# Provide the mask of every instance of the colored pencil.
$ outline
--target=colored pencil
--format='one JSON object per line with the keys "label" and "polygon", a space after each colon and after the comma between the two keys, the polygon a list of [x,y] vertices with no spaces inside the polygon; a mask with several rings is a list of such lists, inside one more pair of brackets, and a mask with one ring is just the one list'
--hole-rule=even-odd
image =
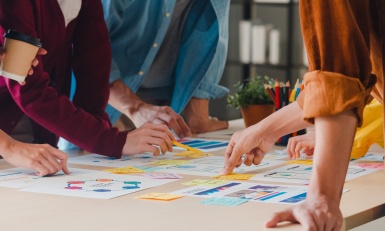
{"label": "colored pencil", "polygon": [[286,106],[285,97],[285,91],[282,81],[280,84],[280,105],[281,109],[282,107]]}
{"label": "colored pencil", "polygon": [[278,78],[276,78],[275,85],[275,96],[276,100],[275,105],[276,103],[276,109],[279,109],[281,107],[280,100],[280,86],[278,80]]}
{"label": "colored pencil", "polygon": [[275,104],[275,96],[268,84],[264,84],[265,89],[273,103]]}
{"label": "colored pencil", "polygon": [[194,152],[200,154],[198,153],[202,153],[203,152],[199,150],[191,147],[187,145],[182,144],[176,141],[172,141],[173,145],[186,149],[186,150]]}
{"label": "colored pencil", "polygon": [[287,81],[285,87],[285,98],[286,104],[288,104],[291,102],[289,101],[290,95],[290,83],[291,82]]}
{"label": "colored pencil", "polygon": [[296,90],[295,100],[296,100],[301,91],[302,83],[300,82]]}

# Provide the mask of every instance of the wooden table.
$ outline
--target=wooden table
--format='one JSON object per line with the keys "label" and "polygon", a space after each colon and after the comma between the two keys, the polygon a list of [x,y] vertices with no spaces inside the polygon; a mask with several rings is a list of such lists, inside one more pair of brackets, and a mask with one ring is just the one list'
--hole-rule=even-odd
{"label": "wooden table", "polygon": [[382,217],[363,225],[357,227],[351,230],[352,231],[383,231],[385,228],[385,217]]}
{"label": "wooden table", "polygon": [[[58,231],[79,230],[83,231],[92,230],[134,230],[187,231],[191,230],[210,231],[216,230],[225,231],[244,230],[242,231],[269,230],[263,227],[264,222],[275,212],[288,208],[289,205],[262,203],[247,203],[234,207],[213,206],[201,204],[202,198],[186,197],[170,202],[138,200],[133,197],[152,192],[170,192],[185,188],[181,183],[199,178],[208,180],[208,177],[201,177],[184,175],[184,179],[175,182],[108,200],[92,199],[22,192],[15,189],[0,187],[0,219],[0,230],[10,231],[15,230],[19,231],[28,230],[53,230]],[[385,215],[385,171],[380,171],[375,173],[347,182],[344,187],[351,190],[342,196],[341,208],[348,229],[358,226]],[[284,224],[279,227],[271,230],[302,230],[301,226],[296,224]],[[242,121],[231,121],[229,132],[243,127]],[[99,170],[104,168],[101,167],[71,164],[70,167],[74,167]],[[12,167],[3,160],[0,160],[0,169]],[[85,154],[81,151],[71,151],[70,155]],[[214,154],[223,155],[224,150]]]}

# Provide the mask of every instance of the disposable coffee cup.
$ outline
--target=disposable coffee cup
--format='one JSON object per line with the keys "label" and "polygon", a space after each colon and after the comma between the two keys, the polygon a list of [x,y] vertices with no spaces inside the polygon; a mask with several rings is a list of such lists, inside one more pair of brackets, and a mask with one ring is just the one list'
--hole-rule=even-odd
{"label": "disposable coffee cup", "polygon": [[36,56],[39,49],[42,45],[40,39],[18,32],[14,30],[9,30],[4,34],[5,40],[3,49],[6,53],[5,57],[2,61],[0,67],[0,76],[15,80],[21,83],[24,81],[31,67],[32,62]]}

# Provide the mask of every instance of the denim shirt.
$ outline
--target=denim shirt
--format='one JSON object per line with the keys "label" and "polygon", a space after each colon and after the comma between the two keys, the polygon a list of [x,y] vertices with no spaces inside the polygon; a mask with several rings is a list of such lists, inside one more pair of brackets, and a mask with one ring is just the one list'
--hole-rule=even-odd
{"label": "denim shirt", "polygon": [[[181,112],[192,97],[211,99],[222,97],[228,93],[228,89],[218,85],[224,69],[227,54],[229,7],[230,0],[195,0],[193,5],[186,19],[182,34],[179,51],[174,73],[175,84],[171,102],[171,106],[177,113]],[[102,0],[106,23],[109,31],[113,57],[110,78],[110,83],[120,79],[134,92],[138,90],[147,74],[162,43],[169,26],[176,0]],[[106,110],[110,117],[112,123],[116,122],[121,113],[109,105]]]}

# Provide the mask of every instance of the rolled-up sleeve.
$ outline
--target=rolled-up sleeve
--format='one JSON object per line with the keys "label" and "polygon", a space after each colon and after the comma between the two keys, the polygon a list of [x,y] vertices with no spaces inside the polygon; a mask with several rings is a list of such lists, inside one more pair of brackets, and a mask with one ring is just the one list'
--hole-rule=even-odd
{"label": "rolled-up sleeve", "polygon": [[314,118],[319,117],[324,117],[336,115],[347,110],[353,110],[356,114],[360,125],[362,124],[363,110],[370,97],[371,87],[366,89],[365,88],[358,78],[353,78],[337,73],[322,71],[313,71],[306,74],[304,78],[305,89],[299,96],[297,100],[298,104],[303,110],[303,118],[310,123],[314,123]]}

